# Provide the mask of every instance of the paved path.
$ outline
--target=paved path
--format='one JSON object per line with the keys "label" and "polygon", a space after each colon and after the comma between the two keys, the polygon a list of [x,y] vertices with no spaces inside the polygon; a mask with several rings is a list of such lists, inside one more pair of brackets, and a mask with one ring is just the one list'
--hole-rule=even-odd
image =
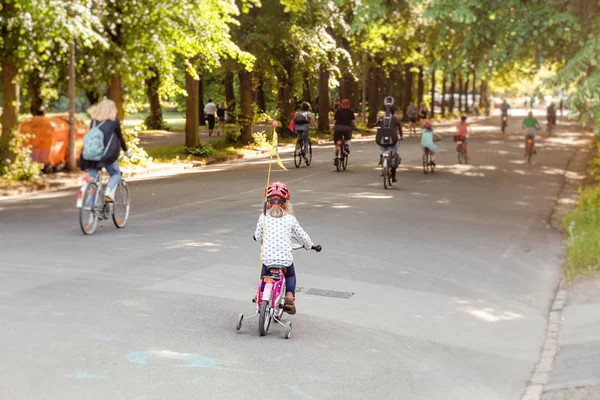
{"label": "paved path", "polygon": [[[0,201],[0,356],[0,399],[252,399],[454,399],[519,399],[540,355],[549,304],[558,280],[563,247],[561,234],[549,227],[549,218],[563,179],[563,170],[578,141],[566,125],[558,138],[541,141],[533,166],[524,164],[520,140],[501,140],[483,133],[498,129],[498,120],[477,129],[482,138],[470,140],[473,165],[457,165],[452,140],[441,141],[436,175],[423,175],[419,143],[410,138],[402,143],[399,185],[384,191],[376,164],[378,155],[372,140],[353,143],[348,172],[338,173],[333,169],[330,147],[316,149],[313,166],[296,169],[286,155],[288,171],[274,170],[273,178],[287,181],[300,223],[324,249],[322,253],[296,253],[299,313],[293,317],[293,339],[285,340],[274,326],[267,337],[258,337],[256,322],[246,324],[239,333],[234,330],[236,313],[252,314],[251,298],[256,285],[259,248],[251,239],[259,212],[266,175],[265,161],[217,166],[174,177],[132,183],[133,213],[126,229],[117,231],[108,222],[92,237],[83,237],[77,224],[73,191],[57,192],[19,201]],[[306,294],[310,288],[354,293],[348,300]]]}

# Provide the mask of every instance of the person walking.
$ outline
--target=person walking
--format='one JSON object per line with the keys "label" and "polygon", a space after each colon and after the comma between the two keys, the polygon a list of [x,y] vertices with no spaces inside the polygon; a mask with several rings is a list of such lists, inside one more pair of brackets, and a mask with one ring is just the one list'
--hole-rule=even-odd
{"label": "person walking", "polygon": [[208,123],[209,131],[209,136],[213,136],[212,135],[215,125],[215,115],[217,108],[216,104],[212,102],[214,101],[210,98],[209,97],[208,102],[205,106],[204,111]]}
{"label": "person walking", "polygon": [[225,101],[221,101],[217,109],[217,114],[219,129],[218,134],[219,138],[222,132],[224,134],[225,125],[227,117],[227,106]]}

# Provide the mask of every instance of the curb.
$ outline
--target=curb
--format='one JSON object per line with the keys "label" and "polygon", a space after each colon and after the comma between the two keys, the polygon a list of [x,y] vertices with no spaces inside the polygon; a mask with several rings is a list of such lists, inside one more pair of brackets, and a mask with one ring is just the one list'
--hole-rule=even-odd
{"label": "curb", "polygon": [[[548,322],[541,356],[527,385],[521,400],[541,400],[545,387],[549,382],[560,347],[558,343],[563,319],[563,313],[568,297],[568,293],[566,289],[566,282],[561,276],[548,316]],[[593,155],[589,148],[575,150],[567,162],[563,175],[564,181],[557,198],[556,204],[549,219],[552,227],[562,233],[562,218],[570,208],[574,206],[574,201],[578,196],[579,183],[584,179],[590,157]]]}
{"label": "curb", "polygon": [[558,340],[563,320],[562,316],[568,296],[568,292],[564,288],[566,283],[561,279],[548,316],[548,322],[543,349],[540,359],[534,370],[531,378],[526,388],[521,400],[541,400],[545,385],[549,382],[551,374],[553,370],[555,360],[560,348],[558,344]]}

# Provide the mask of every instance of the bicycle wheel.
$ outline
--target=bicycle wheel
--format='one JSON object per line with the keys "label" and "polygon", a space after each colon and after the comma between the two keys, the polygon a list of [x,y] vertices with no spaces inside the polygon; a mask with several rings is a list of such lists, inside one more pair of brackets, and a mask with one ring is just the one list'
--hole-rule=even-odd
{"label": "bicycle wheel", "polygon": [[388,184],[389,180],[388,179],[390,171],[389,172],[388,159],[387,157],[384,157],[382,164],[383,177],[384,189],[388,189]]}
{"label": "bicycle wheel", "polygon": [[340,158],[340,153],[341,149],[337,149],[336,154],[336,162],[335,164],[337,172],[340,172],[342,168],[343,159],[342,161]]}
{"label": "bicycle wheel", "polygon": [[462,164],[463,162],[463,157],[462,150],[460,145],[457,145],[457,156],[459,164]]}
{"label": "bicycle wheel", "polygon": [[528,153],[528,164],[531,164],[531,161],[533,153],[533,146],[529,145],[528,148],[527,155]]}
{"label": "bicycle wheel", "polygon": [[294,153],[294,163],[297,169],[298,168],[299,168],[301,163],[302,157],[302,143],[297,141]]}
{"label": "bicycle wheel", "polygon": [[267,333],[270,326],[271,319],[269,307],[269,300],[263,300],[260,307],[259,314],[259,330],[260,336],[265,336]]}
{"label": "bicycle wheel", "polygon": [[117,228],[124,228],[127,222],[130,210],[130,194],[127,182],[123,180],[121,180],[118,185],[115,192],[115,200],[113,206],[113,211],[112,218],[114,223]]}
{"label": "bicycle wheel", "polygon": [[79,221],[82,232],[87,235],[92,235],[96,231],[98,224],[98,218],[95,213],[98,190],[97,184],[92,182],[88,184],[82,196],[82,205],[79,209]]}
{"label": "bicycle wheel", "polygon": [[342,165],[344,170],[346,170],[348,162],[348,155],[346,154],[344,154],[343,161],[343,165]]}
{"label": "bicycle wheel", "polygon": [[435,165],[433,163],[431,154],[428,154],[428,165],[430,173],[433,174],[435,169]]}
{"label": "bicycle wheel", "polygon": [[423,153],[423,170],[424,174],[427,174],[428,172],[428,157],[427,153]]}
{"label": "bicycle wheel", "polygon": [[306,159],[305,161],[307,166],[311,166],[310,165],[312,161],[312,145],[309,139],[308,146],[308,154],[306,155]]}

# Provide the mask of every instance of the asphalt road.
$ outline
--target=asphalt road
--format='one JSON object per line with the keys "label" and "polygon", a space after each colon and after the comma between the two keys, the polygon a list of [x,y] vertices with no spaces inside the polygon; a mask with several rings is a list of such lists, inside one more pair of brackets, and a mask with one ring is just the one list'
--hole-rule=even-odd
{"label": "asphalt road", "polygon": [[[330,146],[316,149],[312,166],[295,169],[288,155],[284,160],[290,171],[274,170],[273,179],[289,183],[298,220],[324,252],[296,252],[299,291],[292,339],[285,341],[279,328],[273,325],[267,337],[258,337],[257,320],[249,320],[238,333],[234,328],[237,313],[253,314],[252,298],[259,273],[259,247],[252,239],[266,181],[265,161],[219,166],[174,177],[132,182],[133,209],[127,228],[118,231],[108,222],[92,236],[84,237],[78,227],[74,191],[55,192],[20,201],[0,201],[0,399],[280,399],[519,399],[540,355],[549,303],[558,280],[562,253],[562,236],[547,223],[563,181],[562,172],[577,144],[577,136],[563,124],[558,138],[542,140],[532,166],[525,165],[520,140],[484,133],[498,130],[497,126],[477,125],[471,144],[473,166],[458,166],[451,138],[441,142],[436,174],[424,175],[420,166],[421,150],[414,137],[402,142],[398,185],[384,191],[377,164],[377,150],[372,140],[353,143],[347,172],[334,172]],[[307,295],[309,288],[354,293],[349,299]],[[510,130],[519,131],[514,120]]]}

